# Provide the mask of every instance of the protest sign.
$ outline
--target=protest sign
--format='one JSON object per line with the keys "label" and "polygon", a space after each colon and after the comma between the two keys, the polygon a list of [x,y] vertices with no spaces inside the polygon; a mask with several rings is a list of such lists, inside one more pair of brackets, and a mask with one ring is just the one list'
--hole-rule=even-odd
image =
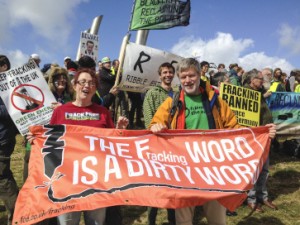
{"label": "protest sign", "polygon": [[227,208],[233,210],[241,204],[247,196],[246,192],[253,187],[269,154],[270,141],[267,127],[249,128],[222,130],[169,130],[157,136],[146,130],[126,130],[108,129],[69,125],[33,126],[31,131],[36,137],[32,149],[29,165],[29,176],[22,188],[18,197],[15,210],[13,224],[23,225],[32,224],[47,218],[74,211],[91,210],[98,208],[116,205],[132,205],[149,206],[163,208],[176,208],[199,205],[212,200],[217,200]]}
{"label": "protest sign", "polygon": [[257,91],[242,87],[229,84],[222,83],[220,89],[220,95],[222,98],[229,106],[236,116],[239,124],[245,126],[255,127],[259,126],[260,113],[260,109],[261,93]]}
{"label": "protest sign", "polygon": [[[159,50],[142,45],[132,43],[127,44],[123,69],[122,78],[119,85],[120,90],[130,91],[137,92],[144,92],[154,86],[159,86],[161,83],[158,73],[158,69],[161,64],[165,62],[171,63],[176,69],[177,65],[183,58],[179,56]],[[179,85],[179,81],[176,75],[172,83],[173,89],[178,89]]]}
{"label": "protest sign", "polygon": [[130,30],[149,29],[147,30],[154,29],[167,29],[176,26],[186,26],[189,24],[190,14],[190,0],[184,1],[180,0],[164,1],[140,0],[135,0],[131,22],[130,26]]}
{"label": "protest sign", "polygon": [[93,34],[85,32],[81,32],[80,41],[80,57],[87,55],[94,59],[95,61],[96,63],[98,59],[99,40],[98,35]]}
{"label": "protest sign", "polygon": [[277,131],[276,135],[279,140],[299,139],[300,131],[300,93],[288,92],[273,92],[271,96],[268,99],[268,104],[273,116],[273,120],[276,125],[276,129]]}
{"label": "protest sign", "polygon": [[42,73],[34,61],[31,60],[22,66],[14,68],[0,74],[0,89],[1,97],[10,115],[21,135],[25,135],[28,131],[28,127],[32,125],[43,125],[48,123],[52,115],[51,103],[56,102],[55,98],[51,92],[44,78]]}

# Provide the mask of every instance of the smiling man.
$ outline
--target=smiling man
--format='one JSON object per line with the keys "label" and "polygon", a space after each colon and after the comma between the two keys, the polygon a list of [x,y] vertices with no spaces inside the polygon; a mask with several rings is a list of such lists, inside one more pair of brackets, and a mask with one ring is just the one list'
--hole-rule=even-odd
{"label": "smiling man", "polygon": [[[170,63],[166,62],[159,66],[158,72],[161,82],[160,86],[156,86],[149,90],[145,96],[143,104],[143,110],[145,125],[145,127],[148,127],[158,107],[164,102],[167,97],[173,97],[172,83],[174,76],[175,72],[175,68]],[[152,207],[148,207],[148,225],[156,225],[156,219],[158,208]],[[175,225],[175,213],[174,209],[168,209],[168,220],[170,225]]]}
{"label": "smiling man", "polygon": [[143,107],[143,111],[145,123],[145,127],[148,127],[157,109],[165,100],[168,96],[173,96],[172,83],[174,77],[175,69],[170,63],[166,62],[159,66],[158,72],[161,82],[162,83],[158,86],[154,87],[147,92],[144,99]]}
{"label": "smiling man", "polygon": [[[200,64],[195,58],[188,58],[183,60],[179,63],[176,71],[182,88],[180,93],[178,102],[175,104],[171,98],[167,98],[158,109],[153,118],[150,124],[150,130],[154,133],[159,133],[166,129],[222,129],[239,128],[240,126],[237,122],[235,115],[224,101],[210,88],[204,88],[200,87],[201,78],[201,69]],[[226,209],[216,200],[212,200],[204,203],[203,208],[209,225],[226,225]],[[183,208],[175,209],[176,221],[176,225],[192,225],[195,207],[187,207]],[[274,138],[276,133],[275,124],[268,124],[270,138]],[[176,99],[174,94],[174,99]],[[201,168],[201,163],[199,165]]]}

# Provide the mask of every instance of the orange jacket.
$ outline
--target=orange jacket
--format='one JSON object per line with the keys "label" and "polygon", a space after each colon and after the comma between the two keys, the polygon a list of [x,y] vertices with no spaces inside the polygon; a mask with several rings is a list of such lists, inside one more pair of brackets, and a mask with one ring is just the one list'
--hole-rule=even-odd
{"label": "orange jacket", "polygon": [[[241,128],[242,126],[238,124],[235,114],[231,110],[225,101],[222,100],[220,96],[215,96],[216,94],[213,90],[209,89],[210,90],[206,89],[206,92],[209,100],[212,106],[212,113],[214,120],[216,129]],[[171,118],[170,111],[170,110],[172,106],[172,98],[168,97],[161,105],[157,110],[151,122],[149,127],[157,123],[160,123],[165,125],[170,129],[175,129],[177,128],[177,124],[178,110],[176,112],[173,118]],[[167,124],[171,124],[170,126]],[[218,103],[215,102],[218,101]]]}

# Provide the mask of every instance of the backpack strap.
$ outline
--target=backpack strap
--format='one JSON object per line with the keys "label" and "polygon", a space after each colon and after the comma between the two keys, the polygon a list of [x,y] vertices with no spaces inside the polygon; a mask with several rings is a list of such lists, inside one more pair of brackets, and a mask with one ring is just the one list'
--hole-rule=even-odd
{"label": "backpack strap", "polygon": [[179,99],[180,95],[180,89],[178,92],[174,92],[172,100],[172,103],[171,108],[169,113],[170,113],[168,121],[168,128],[172,127],[171,126],[171,123],[174,116],[177,110],[180,111],[182,107],[182,103]]}

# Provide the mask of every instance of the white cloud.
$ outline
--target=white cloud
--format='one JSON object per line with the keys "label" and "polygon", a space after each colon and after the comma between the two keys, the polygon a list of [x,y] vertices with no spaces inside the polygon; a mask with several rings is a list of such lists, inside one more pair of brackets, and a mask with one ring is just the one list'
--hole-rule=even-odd
{"label": "white cloud", "polygon": [[288,49],[294,54],[300,54],[300,27],[292,27],[287,24],[282,24],[279,29],[278,31],[279,37],[280,35],[279,41],[280,45],[287,48]]}
{"label": "white cloud", "polygon": [[291,64],[284,59],[273,57],[268,56],[263,52],[256,52],[250,53],[246,55],[241,55],[245,50],[249,51],[249,49],[254,45],[254,41],[250,39],[239,39],[235,40],[231,34],[227,33],[223,33],[219,32],[214,39],[209,40],[205,41],[200,38],[196,38],[192,36],[182,38],[172,47],[171,52],[183,56],[195,57],[199,57],[200,61],[204,60],[210,62],[212,62],[216,64],[223,63],[227,66],[232,63],[237,63],[242,66],[245,70],[249,70],[254,68],[261,69],[267,67],[276,68],[274,67],[279,67],[283,70],[288,72],[293,68]]}
{"label": "white cloud", "polygon": [[57,37],[59,37],[61,43],[65,43],[69,36],[72,28],[70,20],[75,17],[74,12],[74,8],[79,4],[83,2],[87,2],[89,0],[55,0],[51,1],[29,0],[1,0],[0,3],[1,8],[0,21],[0,26],[1,30],[0,41],[2,36],[9,31],[9,27],[13,27],[17,28],[20,26],[25,24],[30,25],[35,33],[42,37],[52,41],[57,41]]}
{"label": "white cloud", "polygon": [[0,48],[0,52],[5,52],[6,55],[9,59],[11,63],[11,67],[14,67],[22,65],[27,62],[29,57],[27,56],[29,55],[25,54],[20,50],[6,51]]}
{"label": "white cloud", "polygon": [[[15,38],[13,34],[13,29],[24,29],[24,25],[28,27],[28,32],[24,32],[24,35],[29,35],[36,36],[42,40],[48,41],[48,44],[55,46],[58,50],[66,46],[70,37],[72,30],[72,21],[76,14],[75,8],[81,3],[87,2],[90,0],[54,0],[50,1],[30,0],[0,0],[0,6],[1,10],[0,17],[0,43],[2,43],[1,49],[2,54],[6,54],[14,66],[18,66],[23,64],[28,61],[29,56],[24,53],[19,49],[11,51],[9,49],[5,49],[5,45],[3,43],[13,42]],[[39,53],[42,58],[51,58],[48,52],[40,48],[40,44],[32,47],[34,50]]]}
{"label": "white cloud", "polygon": [[269,68],[273,68],[273,69],[278,67],[280,68],[289,75],[290,71],[295,68],[288,62],[288,61],[282,58],[275,57],[271,57],[267,56],[264,52],[256,52],[245,55],[241,58],[239,58],[239,62],[241,66],[247,70],[249,70],[255,68],[260,70],[261,69],[268,67]]}

